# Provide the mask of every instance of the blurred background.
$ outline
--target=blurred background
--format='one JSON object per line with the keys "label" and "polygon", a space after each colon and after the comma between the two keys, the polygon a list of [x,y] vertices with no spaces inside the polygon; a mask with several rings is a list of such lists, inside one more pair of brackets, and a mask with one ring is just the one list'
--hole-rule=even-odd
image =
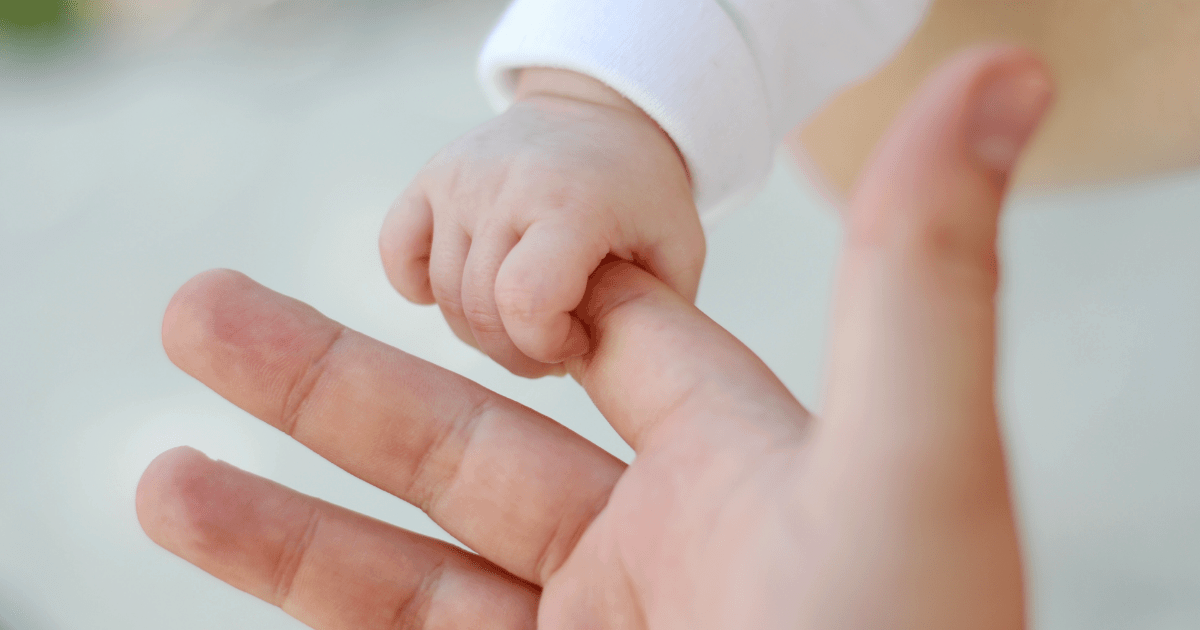
{"label": "blurred background", "polygon": [[[218,582],[149,542],[136,523],[132,495],[142,468],[161,451],[184,443],[305,492],[420,532],[444,537],[421,513],[350,476],[235,408],[174,368],[160,349],[158,324],[171,293],[192,275],[212,267],[233,267],[359,330],[462,374],[551,416],[625,459],[631,456],[572,381],[515,379],[454,338],[435,309],[408,305],[389,288],[378,262],[375,236],[390,202],[435,150],[491,115],[474,80],[475,54],[504,4],[501,0],[106,0],[102,3],[0,0],[0,575],[0,630],[301,628],[278,610]],[[1200,426],[1197,422],[1200,363],[1200,172],[1119,186],[1018,197],[1010,205],[1003,233],[1002,403],[1028,557],[1034,627],[1050,629],[1200,629]],[[783,161],[756,201],[713,227],[699,305],[764,358],[803,401],[817,407],[830,291],[840,234],[833,209]]]}

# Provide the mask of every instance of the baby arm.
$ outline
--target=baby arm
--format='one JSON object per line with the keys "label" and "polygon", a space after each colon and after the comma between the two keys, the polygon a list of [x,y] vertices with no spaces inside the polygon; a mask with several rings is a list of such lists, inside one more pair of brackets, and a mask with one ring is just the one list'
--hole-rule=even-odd
{"label": "baby arm", "polygon": [[389,280],[406,298],[419,303],[437,303],[456,334],[518,375],[537,376],[557,371],[557,363],[587,351],[590,343],[582,326],[570,313],[583,297],[588,276],[609,253],[638,263],[690,300],[694,299],[705,254],[705,244],[684,162],[669,137],[639,108],[602,82],[570,71],[532,68],[521,72],[510,109],[444,148],[420,173],[392,209],[379,241]]}
{"label": "baby arm", "polygon": [[391,213],[380,240],[385,264],[394,286],[414,302],[438,303],[456,334],[516,373],[531,376],[557,371],[557,363],[588,350],[587,334],[570,313],[577,306],[589,274],[609,253],[639,263],[689,299],[694,298],[705,247],[696,209],[708,219],[752,197],[769,172],[774,152],[785,134],[836,91],[880,65],[919,22],[926,0],[791,0],[515,0],[492,34],[481,58],[480,73],[490,98],[506,112],[453,143],[425,168]]}

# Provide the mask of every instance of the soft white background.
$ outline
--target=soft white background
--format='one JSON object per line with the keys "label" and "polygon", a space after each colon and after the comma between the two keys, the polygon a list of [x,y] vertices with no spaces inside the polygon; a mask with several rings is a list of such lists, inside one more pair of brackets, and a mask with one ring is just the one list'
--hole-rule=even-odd
{"label": "soft white background", "polygon": [[[6,630],[299,628],[299,623],[157,548],[140,532],[131,501],[139,472],[160,451],[183,443],[304,491],[420,532],[438,534],[422,514],[349,476],[228,404],[172,367],[158,344],[160,316],[173,290],[197,272],[217,266],[235,268],[350,325],[543,411],[622,456],[630,456],[571,380],[525,381],[513,378],[452,337],[436,310],[408,305],[387,286],[375,250],[376,232],[390,201],[437,148],[490,115],[473,78],[474,54],[503,4],[497,0],[313,3],[291,0],[175,37],[144,37],[139,45],[81,48],[50,63],[0,62],[0,626]],[[1027,544],[1037,628],[1166,630],[1200,627],[1200,431],[1196,411],[1200,361],[1200,173],[1129,186],[1015,201],[1004,227],[1003,407]],[[840,232],[831,210],[784,165],[753,205],[714,226],[699,305],[762,356],[803,401],[818,405],[826,315]]]}

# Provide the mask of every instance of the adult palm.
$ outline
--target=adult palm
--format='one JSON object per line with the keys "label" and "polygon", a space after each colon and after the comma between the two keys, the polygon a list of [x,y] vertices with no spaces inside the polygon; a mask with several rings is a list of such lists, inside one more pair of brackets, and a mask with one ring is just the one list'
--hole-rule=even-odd
{"label": "adult palm", "polygon": [[601,411],[638,455],[628,466],[553,421],[473,383],[347,329],[231,271],[203,273],[177,292],[164,321],[164,343],[173,362],[224,396],[357,476],[419,507],[476,553],[413,534],[287,489],[184,448],[166,453],[149,466],[138,489],[138,512],[145,531],[158,543],[225,581],[278,606],[316,629],[427,628],[1017,628],[1024,625],[1021,566],[994,406],[995,229],[1008,172],[1049,100],[1049,86],[1039,62],[1018,49],[992,47],[964,52],[929,81],[883,144],[847,212],[846,246],[837,291],[825,410],[811,416],[752,353],[664,285],[628,263],[611,263],[598,270],[579,313],[591,333],[594,351],[569,366]]}

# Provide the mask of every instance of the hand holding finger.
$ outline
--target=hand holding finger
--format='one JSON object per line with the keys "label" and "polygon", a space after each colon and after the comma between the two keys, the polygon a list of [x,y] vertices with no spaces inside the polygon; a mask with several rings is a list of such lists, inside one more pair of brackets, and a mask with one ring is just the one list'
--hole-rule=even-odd
{"label": "hand holding finger", "polygon": [[[995,232],[1007,173],[1049,99],[1044,72],[1030,55],[1008,47],[968,52],[934,77],[898,122],[855,198],[838,287],[827,409],[820,423],[811,418],[760,360],[666,284],[626,261],[603,264],[580,291],[579,321],[590,335],[588,353],[567,360],[572,373],[639,457],[628,467],[541,415],[334,323],[309,308],[226,271],[202,275],[177,293],[164,321],[164,343],[172,360],[223,395],[362,478],[422,507],[481,557],[388,527],[186,452],[171,452],[149,469],[138,492],[139,518],[154,539],[229,582],[285,607],[320,629],[426,624],[530,627],[533,597],[540,597],[537,622],[546,627],[757,627],[1017,628],[1024,622],[1019,554],[994,407]],[[432,289],[445,310],[462,317],[462,275],[474,233],[453,232],[444,250],[434,227],[431,274],[439,275],[439,250],[459,285],[433,278]],[[531,262],[511,253],[480,252],[485,277],[498,259]]]}
{"label": "hand holding finger", "polygon": [[584,326],[570,313],[580,304],[590,275],[609,252],[607,240],[588,226],[562,220],[536,221],[527,228],[501,265],[495,278],[494,290],[495,300],[504,326],[516,347],[530,357],[548,363],[558,363],[585,353],[590,345]]}
{"label": "hand holding finger", "polygon": [[571,312],[580,303],[589,273],[610,253],[635,262],[657,275],[690,300],[694,299],[704,256],[704,242],[685,166],[673,143],[651,118],[600,81],[560,71],[522,72],[521,99],[503,114],[475,129],[442,150],[421,172],[386,220],[379,245],[390,281],[403,295],[421,303],[436,301],[455,334],[521,376],[562,373],[561,361],[588,351],[588,336]]}
{"label": "hand holding finger", "polygon": [[610,423],[635,450],[642,450],[652,433],[661,431],[664,440],[682,440],[711,430],[718,434],[788,440],[798,436],[809,415],[766,365],[743,344],[659,280],[627,262],[614,262],[603,265],[592,277],[580,314],[593,337],[593,348],[588,354],[568,362],[569,369]]}
{"label": "hand holding finger", "polygon": [[[481,350],[502,366],[518,376],[534,378],[551,374],[562,375],[564,371],[561,361],[547,360],[545,356],[531,356],[516,344],[513,335],[519,332],[510,328],[504,320],[497,298],[499,290],[497,279],[501,267],[521,238],[513,226],[504,221],[492,221],[479,228],[466,262],[463,280],[463,305],[472,332]],[[536,328],[531,334],[544,336],[553,332]]]}

